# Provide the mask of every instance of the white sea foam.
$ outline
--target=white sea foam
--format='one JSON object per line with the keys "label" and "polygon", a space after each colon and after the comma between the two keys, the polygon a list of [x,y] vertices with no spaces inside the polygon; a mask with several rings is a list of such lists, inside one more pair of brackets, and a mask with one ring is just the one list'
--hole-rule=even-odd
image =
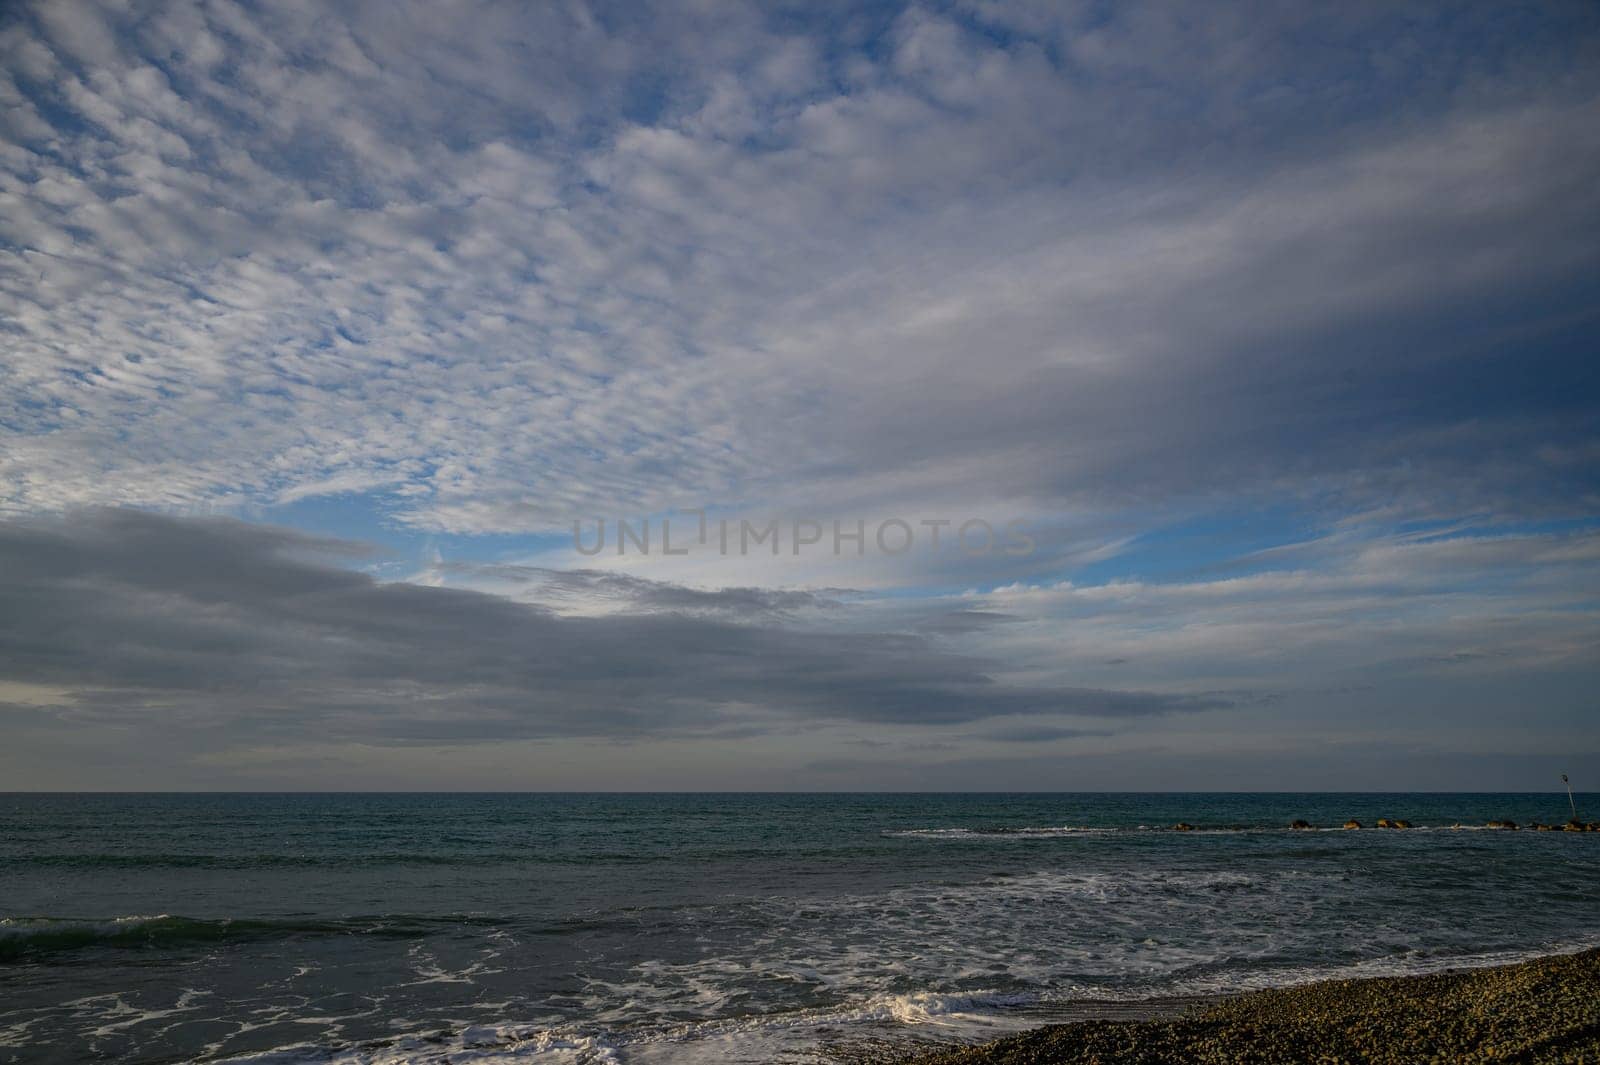
{"label": "white sea foam", "polygon": [[[1063,825],[981,828],[954,826],[884,830],[881,835],[885,838],[972,842],[999,842],[1045,838],[1113,836],[1140,833],[1174,834],[1177,830],[1171,825],[1145,825],[1112,827]],[[1279,825],[1267,826],[1215,826],[1199,825],[1182,831],[1182,835],[1247,835],[1251,834],[1302,835],[1330,833],[1343,834],[1358,831],[1345,829],[1341,823],[1297,828]],[[1504,832],[1508,830],[1481,824],[1447,824],[1417,825],[1401,830],[1381,829],[1369,822],[1359,831],[1367,834],[1400,835],[1407,833],[1454,832]]]}
{"label": "white sea foam", "polygon": [[229,1065],[468,1065],[494,1065],[532,1062],[541,1065],[617,1065],[622,1061],[614,1047],[597,1038],[562,1030],[506,1024],[469,1026],[450,1038],[428,1039],[408,1035],[384,1044],[342,1048],[305,1044],[226,1059]]}
{"label": "white sea foam", "polygon": [[[1184,1000],[1202,1000],[1225,994],[1334,979],[1421,974],[1505,964],[1600,946],[1600,935],[1537,950],[1499,951],[1453,956],[1415,953],[1340,966],[1238,971],[1177,981],[1155,990],[1137,991],[1107,987],[1061,987],[1028,992],[998,990],[951,993],[923,991],[876,995],[836,1008],[716,1020],[624,1033],[594,1033],[511,1024],[471,1026],[446,1039],[404,1037],[384,1044],[345,1048],[304,1045],[230,1059],[230,1065],[642,1065],[754,1065],[758,1063],[815,1062],[817,1044],[825,1038],[837,1041],[897,1035],[961,1043],[985,1039],[1055,1021],[1099,1015],[1124,1016],[1179,1009]],[[1127,1011],[1144,1002],[1146,1011]]]}
{"label": "white sea foam", "polygon": [[65,932],[81,932],[86,934],[117,935],[178,920],[169,914],[131,915],[100,919],[51,918],[26,918],[8,917],[0,918],[0,939],[23,940],[50,936]]}
{"label": "white sea foam", "polygon": [[[1084,1002],[1134,1004],[1177,996],[1204,996],[1332,978],[1405,974],[1515,961],[1550,949],[1451,954],[1446,920],[1430,939],[1441,947],[1429,954],[1404,949],[1420,940],[1409,916],[1370,906],[1370,886],[1340,868],[1311,863],[1295,866],[1048,869],[797,900],[791,895],[741,901],[750,932],[742,936],[706,935],[698,957],[647,961],[593,975],[562,1016],[463,1026],[453,1036],[399,1035],[375,1042],[353,1043],[346,1032],[407,1029],[375,1001],[368,1012],[318,1018],[305,1009],[263,1015],[260,1026],[290,1021],[319,1033],[313,1042],[234,1060],[258,1065],[427,1065],[528,1062],[562,1065],[685,1065],[814,1061],[819,1041],[906,1036],[952,1040],[980,1039],[1082,1014]],[[163,1012],[137,1009],[114,997],[72,1004],[82,1031],[117,1032],[171,1015],[202,1016],[197,998],[168,1004]],[[445,962],[417,943],[408,950],[417,983],[468,985],[494,968],[502,937],[473,959]],[[1349,945],[1325,936],[1348,926],[1348,918],[1318,920],[1328,907],[1360,915],[1363,942],[1390,955],[1329,965],[1285,966],[1296,957],[1336,956]],[[522,1006],[485,999],[474,1003],[472,1017],[516,1017]],[[159,916],[86,923],[112,930],[180,919]],[[681,912],[688,934],[708,914]]]}
{"label": "white sea foam", "polygon": [[[510,977],[528,957],[504,929],[407,941],[390,992],[348,1002],[297,983],[308,967],[283,968],[270,995],[234,1002],[213,1020],[231,1030],[205,1053],[211,1059],[292,1023],[312,1041],[234,1060],[261,1065],[425,1065],[523,1062],[588,1065],[815,1062],[819,1042],[881,1038],[979,1039],[1100,1010],[1325,979],[1406,974],[1508,962],[1550,951],[1550,947],[1474,954],[1490,946],[1535,941],[1526,922],[1508,931],[1486,909],[1484,926],[1471,921],[1497,840],[1404,843],[1405,833],[1372,831],[1351,835],[1383,837],[1356,849],[1328,841],[1285,847],[1240,841],[1243,853],[1285,852],[1283,859],[1218,863],[1212,849],[1140,837],[1129,842],[1144,864],[1097,843],[1029,851],[922,851],[923,870],[893,886],[844,888],[836,878],[814,890],[767,881],[768,896],[744,894],[707,906],[630,909],[611,914],[556,1000],[517,988]],[[0,935],[119,937],[127,930],[197,941],[245,936],[317,935],[396,920],[194,922],[161,914],[95,922],[5,920]],[[173,1022],[214,1023],[200,1001],[101,998],[66,1004],[75,1031],[121,1034],[148,1022],[159,1036]],[[1004,832],[949,827],[908,830],[935,840],[1007,840],[1171,829],[1093,829],[1058,824]],[[1401,856],[1382,878],[1364,875],[1362,864],[1327,859],[1343,853]],[[671,929],[671,940],[657,953],[646,940],[615,947],[635,926]],[[1444,901],[1432,909],[1394,905],[1415,881]],[[1554,865],[1550,890],[1584,891],[1575,866]],[[1472,859],[1457,866],[1422,864],[1417,856],[1459,853]],[[16,1045],[41,1037],[20,1019],[6,1038]],[[410,1014],[418,987],[443,1005]],[[341,957],[324,951],[318,963],[337,973]],[[1290,834],[1277,828],[1227,831]]]}

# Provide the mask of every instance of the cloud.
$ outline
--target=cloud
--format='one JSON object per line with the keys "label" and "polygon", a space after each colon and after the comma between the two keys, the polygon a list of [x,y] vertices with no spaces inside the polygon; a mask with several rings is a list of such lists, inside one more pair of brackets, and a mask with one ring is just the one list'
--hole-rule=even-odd
{"label": "cloud", "polygon": [[1229,690],[1236,706],[1246,704],[1251,692],[1272,698],[1281,720],[1309,724],[1325,701],[1317,692],[1360,684],[1374,693],[1338,705],[1340,719],[1380,729],[1427,716],[1449,717],[1452,729],[1482,728],[1503,717],[1510,699],[1526,719],[1576,714],[1567,686],[1591,679],[1600,633],[1595,595],[1600,586],[1599,539],[1591,528],[1439,528],[1393,533],[1380,526],[1350,526],[1289,547],[1229,558],[1215,568],[1160,578],[1008,585],[955,597],[941,605],[1006,614],[1007,625],[976,631],[963,646],[1007,662],[1004,678],[1044,684],[1063,676],[1099,684],[1137,675],[1145,686],[1180,682],[1189,690],[1211,686]]}
{"label": "cloud", "polygon": [[969,738],[974,740],[1024,744],[1049,742],[1064,739],[1074,739],[1088,737],[1103,737],[1112,734],[1103,730],[1094,730],[1047,725],[1024,725],[998,727],[982,732],[972,733]]}
{"label": "cloud", "polygon": [[1105,12],[983,4],[770,17],[757,8],[478,5],[466,19],[429,4],[352,4],[332,23],[316,4],[12,5],[0,26],[7,139],[0,153],[0,289],[8,340],[0,368],[0,498],[14,512],[94,504],[226,507],[370,490],[395,521],[462,533],[564,529],[574,517],[722,503],[912,511],[996,503],[1058,517],[1187,505],[1228,492],[1346,510],[1386,504],[1427,516],[1489,508],[1531,516],[1593,508],[1595,407],[1585,368],[1600,217],[1595,14],[1587,5],[1459,5],[1421,22],[1380,6],[1212,12],[1199,24],[1152,3]]}
{"label": "cloud", "polygon": [[[161,729],[170,750],[319,762],[331,748],[485,742],[723,741],[779,734],[799,765],[840,755],[840,730],[870,723],[897,743],[1024,743],[1095,718],[1197,750],[1292,725],[1313,745],[1353,723],[1381,732],[1471,724],[1496,743],[1536,742],[1499,726],[1511,713],[1565,736],[1592,690],[1600,413],[1592,356],[1600,241],[1600,20],[1592,3],[1221,6],[1196,21],[1159,2],[850,6],[655,5],[384,2],[242,4],[37,0],[0,12],[0,532],[6,554],[0,693],[9,718],[70,745],[100,729]],[[917,551],[889,558],[580,557],[562,545],[574,519],[657,516],[698,508],[747,518],[1025,520],[1039,550],[1019,559]],[[261,516],[400,544],[388,557],[283,529],[85,508]],[[423,534],[452,549],[405,581],[382,583],[352,568],[399,574]]]}
{"label": "cloud", "polygon": [[[1121,718],[1223,707],[1220,697],[1064,687],[1023,687],[995,682],[986,663],[898,632],[833,632],[774,624],[769,602],[734,591],[741,623],[693,611],[570,617],[480,592],[378,581],[315,557],[357,550],[290,531],[224,519],[173,519],[136,512],[103,510],[0,525],[0,677],[6,684],[65,692],[57,702],[14,702],[11,709],[55,715],[77,727],[222,730],[228,743],[465,743],[512,738],[602,737],[622,741],[688,735],[727,737],[789,730],[829,722],[911,725],[969,722],[1007,714],[1080,714]],[[707,598],[685,590],[646,588],[645,602],[702,604]]]}
{"label": "cloud", "polygon": [[669,613],[726,617],[730,620],[751,619],[770,620],[829,611],[841,604],[827,592],[750,587],[696,588],[614,571],[580,569],[566,570],[512,563],[440,562],[429,567],[426,578],[497,592],[563,613]]}
{"label": "cloud", "polygon": [[[209,786],[502,786],[832,786],[850,775],[870,786],[1105,786],[1112,764],[1123,787],[1180,779],[1224,787],[1253,763],[1336,759],[1328,745],[1383,745],[1388,766],[1447,749],[1479,760],[1500,749],[1531,765],[1586,727],[1596,641],[1592,537],[1568,532],[1389,541],[1337,537],[1300,548],[1299,561],[1319,560],[1320,573],[1281,571],[1207,579],[1013,587],[953,597],[694,589],[608,572],[561,573],[518,566],[440,564],[428,572],[481,582],[488,591],[377,580],[355,569],[382,557],[359,545],[226,518],[176,518],[122,509],[0,522],[0,701],[13,769],[36,786],[112,781],[136,787],[130,766]],[[1005,753],[1036,743],[1064,746],[1053,778],[1043,758]]]}

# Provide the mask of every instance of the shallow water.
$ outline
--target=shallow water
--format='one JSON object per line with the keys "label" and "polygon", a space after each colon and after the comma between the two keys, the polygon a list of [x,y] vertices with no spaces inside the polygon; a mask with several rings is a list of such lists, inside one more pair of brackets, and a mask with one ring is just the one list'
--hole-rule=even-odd
{"label": "shallow water", "polygon": [[[1566,795],[1066,795],[0,795],[0,1061],[311,1061],[756,1062],[816,1060],[820,1047],[866,1039],[971,1039],[1083,1013],[1085,1002],[1147,1003],[1343,975],[1377,975],[1501,961],[1600,943],[1600,835],[1456,830],[1495,818],[1566,820]],[[1336,830],[1350,818],[1408,817],[1412,831]],[[1289,832],[1294,817],[1333,831]],[[1600,801],[1582,795],[1583,812],[1600,817]],[[1169,831],[1181,819],[1202,831]]]}

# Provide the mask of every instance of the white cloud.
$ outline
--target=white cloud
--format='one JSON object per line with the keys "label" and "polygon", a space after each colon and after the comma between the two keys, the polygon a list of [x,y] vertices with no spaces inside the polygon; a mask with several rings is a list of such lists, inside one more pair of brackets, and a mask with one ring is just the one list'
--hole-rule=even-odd
{"label": "white cloud", "polygon": [[[1543,463],[1538,454],[1577,454],[1574,421],[1554,418],[1496,469],[1470,440],[1439,435],[1464,417],[1447,411],[1380,429],[1388,389],[1429,390],[1473,353],[1445,336],[1407,347],[1404,379],[1394,377],[1392,329],[1425,329],[1430,316],[1504,290],[1553,289],[1594,266],[1594,79],[1564,75],[1546,40],[1451,66],[1451,54],[1378,73],[1395,105],[1384,119],[1337,98],[1339,64],[1371,59],[1381,14],[1349,16],[1314,57],[1267,45],[1273,26],[1207,25],[1192,40],[1156,10],[1137,8],[1098,30],[1010,10],[979,15],[1027,28],[984,35],[960,19],[910,9],[879,29],[890,50],[875,64],[855,31],[773,29],[750,8],[642,15],[624,26],[582,10],[490,8],[463,20],[429,6],[353,9],[341,24],[294,4],[257,12],[218,2],[133,16],[108,7],[28,7],[0,30],[17,106],[0,174],[7,219],[0,288],[12,335],[4,361],[0,485],[9,508],[27,510],[94,502],[165,506],[297,499],[329,491],[392,486],[395,516],[426,528],[484,532],[564,528],[573,516],[709,504],[947,509],[989,503],[1092,519],[1130,494],[1159,501],[1206,490],[1336,489],[1369,501],[1401,481],[1423,507],[1559,497],[1594,464]],[[1496,355],[1471,416],[1505,425],[1492,384],[1510,370]],[[1250,95],[1277,78],[1292,98]]]}

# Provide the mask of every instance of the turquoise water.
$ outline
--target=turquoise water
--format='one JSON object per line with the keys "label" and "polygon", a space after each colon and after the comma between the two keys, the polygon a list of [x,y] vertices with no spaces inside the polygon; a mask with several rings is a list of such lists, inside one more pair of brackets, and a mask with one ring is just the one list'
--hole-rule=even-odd
{"label": "turquoise water", "polygon": [[[0,1062],[251,1060],[277,1062],[758,1062],[815,1060],[820,1046],[861,1039],[975,1038],[1080,1013],[1088,1001],[1128,1002],[1247,989],[1327,976],[1421,971],[1600,944],[1600,835],[1451,829],[1497,819],[1565,821],[1566,795],[1060,795],[0,795]],[[1407,817],[1417,828],[1403,832],[1337,830],[1346,818]],[[1579,812],[1600,818],[1600,798],[1582,795]],[[1331,831],[1289,832],[1294,817]]]}

